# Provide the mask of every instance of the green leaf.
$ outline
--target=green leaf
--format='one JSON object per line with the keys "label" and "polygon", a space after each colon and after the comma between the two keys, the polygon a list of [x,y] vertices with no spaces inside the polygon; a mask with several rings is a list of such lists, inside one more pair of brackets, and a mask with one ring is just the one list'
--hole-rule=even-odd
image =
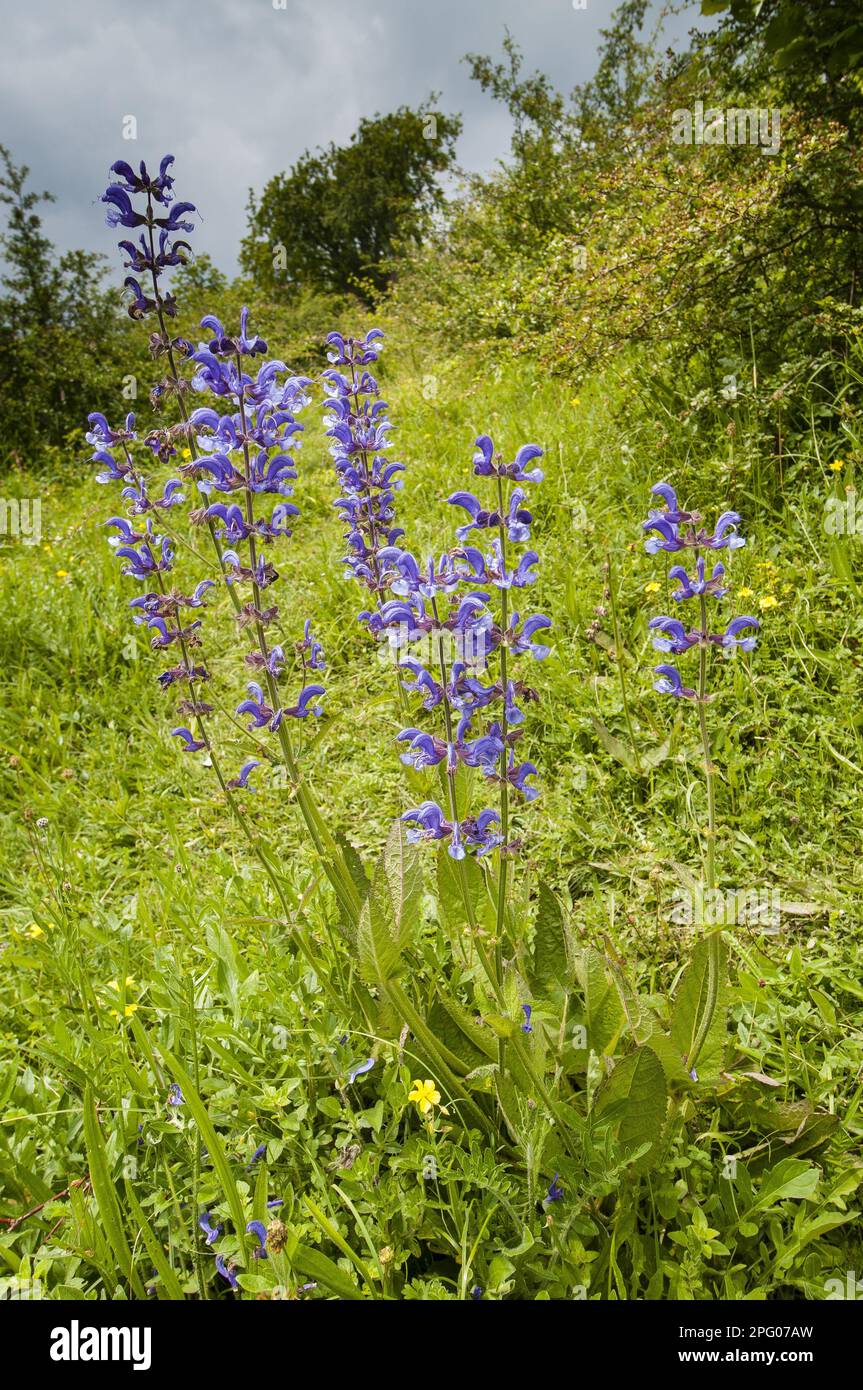
{"label": "green leaf", "polygon": [[436,998],[428,1014],[428,1023],[435,1035],[445,1044],[449,1051],[459,1057],[469,1069],[475,1068],[485,1060],[497,1059],[497,1047],[488,1032],[460,1002],[451,996],[439,984]]}
{"label": "green leaf", "polygon": [[395,821],[375,873],[371,888],[361,909],[358,932],[358,945],[361,974],[368,983],[383,984],[400,973],[403,952],[419,923],[422,893],[422,874],[420,856],[407,841],[402,823]]}
{"label": "green leaf", "polygon": [[605,960],[601,954],[592,948],[588,948],[577,958],[576,969],[583,990],[585,1005],[585,1021],[588,1037],[588,1046],[600,1054],[611,1052],[625,1022],[625,1015],[616,986],[609,976]]}
{"label": "green leaf", "polygon": [[643,1046],[617,1063],[609,1078],[599,1087],[594,1106],[596,1116],[606,1114],[613,1118],[615,1137],[624,1149],[634,1152],[646,1145],[650,1148],[638,1158],[636,1165],[640,1171],[649,1167],[664,1126],[667,1108],[667,1092],[664,1072],[656,1055],[649,1047]]}
{"label": "green leaf", "polygon": [[111,1176],[104,1139],[99,1125],[92,1088],[88,1086],[84,1094],[83,1117],[84,1137],[92,1188],[105,1233],[124,1276],[131,1286],[137,1298],[145,1298],[144,1290],[134,1265],[132,1254],[123,1225],[121,1213],[113,1180]]}
{"label": "green leaf", "polygon": [[292,1257],[292,1264],[299,1273],[329,1289],[341,1299],[362,1300],[364,1295],[343,1270],[328,1257],[312,1247],[299,1245]]}
{"label": "green leaf", "polygon": [[765,1209],[784,1199],[809,1199],[813,1198],[821,1176],[820,1168],[808,1165],[803,1159],[788,1158],[780,1161],[764,1176],[752,1210]]}
{"label": "green leaf", "polygon": [[571,935],[568,929],[561,904],[546,883],[541,882],[539,886],[534,934],[532,979],[540,991],[547,990],[555,984],[566,988],[570,982],[573,951]]}
{"label": "green leaf", "polygon": [[[246,1220],[245,1210],[220,1138],[201,1099],[196,1090],[190,1076],[180,1063],[163,1045],[161,1051],[166,1065],[181,1089],[184,1098],[203,1138],[229,1207],[236,1234],[241,1240],[245,1230]],[[245,1261],[241,1252],[237,1258],[241,1264]]]}
{"label": "green leaf", "polygon": [[184,1301],[184,1293],[177,1277],[169,1262],[161,1245],[136,1197],[131,1183],[127,1180],[125,1187],[126,1197],[132,1217],[138,1226],[149,1257],[159,1276],[161,1284],[168,1299],[172,1301]]}
{"label": "green leaf", "polygon": [[595,734],[607,753],[620,763],[629,771],[633,773],[637,772],[637,763],[634,755],[621,740],[614,736],[602,722],[596,717],[592,717],[591,721]]}
{"label": "green leaf", "polygon": [[[681,979],[674,1002],[671,1021],[671,1039],[679,1053],[686,1058],[691,1055],[698,1027],[706,1002],[708,987],[708,943],[701,939],[695,946],[690,963]],[[727,1033],[728,988],[727,977],[727,944],[720,941],[719,987],[714,1015],[697,1061],[697,1069],[700,1081],[716,1076],[724,1067]]]}

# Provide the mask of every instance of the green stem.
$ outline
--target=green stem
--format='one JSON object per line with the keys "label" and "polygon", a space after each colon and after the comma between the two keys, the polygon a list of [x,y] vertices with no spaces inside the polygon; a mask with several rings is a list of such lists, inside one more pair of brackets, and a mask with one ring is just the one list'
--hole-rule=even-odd
{"label": "green stem", "polygon": [[[288,773],[296,790],[297,800],[324,870],[350,920],[357,921],[361,905],[358,892],[335,843],[325,830],[320,814],[300,776],[286,725],[283,720],[279,725],[278,735]],[[254,532],[253,494],[251,487],[251,467],[246,430],[246,416],[243,396],[241,355],[237,352],[238,389],[237,396],[243,439],[242,447],[245,469],[245,511],[249,534],[248,538],[256,632],[262,658],[267,664],[269,653],[261,612],[261,592],[256,578],[257,554]],[[280,702],[276,678],[265,664],[265,679],[274,710],[279,708]]]}
{"label": "green stem", "polygon": [[613,571],[610,554],[607,556],[608,590],[612,616],[615,650],[615,660],[621,692],[623,710],[638,775],[642,775],[642,766],[629,705],[623,666],[623,648],[616,597]]}
{"label": "green stem", "polygon": [[[699,650],[699,682],[698,697],[699,723],[705,767],[708,809],[708,820],[704,878],[706,889],[711,892],[715,889],[715,841],[716,837],[715,778],[706,713],[707,677],[707,627],[708,621],[706,599],[702,593],[700,601],[701,644]],[[707,996],[688,1061],[689,1067],[694,1070],[712,1024],[718,1000],[722,959],[721,931],[717,929],[707,937]]]}
{"label": "green stem", "polygon": [[[503,981],[503,941],[505,932],[508,877],[507,847],[509,836],[509,811],[507,691],[508,677],[508,662],[507,633],[509,625],[508,588],[501,587],[501,619],[500,674],[503,710],[501,715],[502,745],[499,770],[500,786],[500,806],[502,842],[500,847],[495,940],[495,970],[499,980]],[[502,579],[505,579],[507,533],[504,519],[506,514],[503,481],[498,475],[498,508],[501,519],[499,527]],[[498,1061],[501,1074],[505,1074],[505,1038],[498,1039]]]}

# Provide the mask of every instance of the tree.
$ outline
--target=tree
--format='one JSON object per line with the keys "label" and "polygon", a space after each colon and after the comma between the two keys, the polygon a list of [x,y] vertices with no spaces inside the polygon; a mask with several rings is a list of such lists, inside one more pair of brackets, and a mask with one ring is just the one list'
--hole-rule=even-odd
{"label": "tree", "polygon": [[5,268],[0,287],[0,455],[18,460],[25,456],[32,460],[48,445],[58,445],[85,421],[87,412],[110,405],[116,415],[116,395],[120,376],[114,357],[121,322],[111,295],[102,288],[103,256],[76,250],[59,256],[42,228],[39,205],[53,201],[52,194],[27,189],[28,167],[16,165],[9,151],[0,145],[0,202],[9,209],[0,242]]}
{"label": "tree", "polygon": [[770,65],[784,100],[802,110],[838,120],[859,134],[863,88],[863,36],[859,0],[728,0],[702,0],[701,8],[703,15],[723,15],[721,33],[730,39],[738,57],[752,50]]}
{"label": "tree", "polygon": [[241,264],[259,286],[271,292],[292,294],[304,289],[352,292],[369,302],[392,280],[392,261],[401,244],[418,244],[433,213],[444,205],[439,176],[452,168],[462,120],[432,111],[433,96],[416,111],[403,106],[391,114],[362,120],[349,144],[305,153],[290,171],[271,178],[258,202],[250,193],[249,232],[241,247]]}

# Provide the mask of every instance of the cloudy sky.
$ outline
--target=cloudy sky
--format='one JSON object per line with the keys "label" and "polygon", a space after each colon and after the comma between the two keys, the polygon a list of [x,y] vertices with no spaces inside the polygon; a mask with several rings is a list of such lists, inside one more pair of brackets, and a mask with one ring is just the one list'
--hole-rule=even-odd
{"label": "cloudy sky", "polygon": [[[227,273],[235,271],[249,187],[259,190],[273,174],[290,166],[307,147],[348,140],[361,116],[421,103],[432,90],[440,93],[440,109],[462,113],[465,127],[457,153],[464,168],[486,170],[507,152],[510,129],[507,113],[471,83],[463,57],[466,52],[497,53],[506,26],[523,47],[527,69],[542,68],[564,92],[593,75],[600,30],[610,20],[616,0],[259,0],[0,0],[0,141],[32,169],[32,183],[55,193],[58,202],[44,214],[47,230],[60,249],[79,246],[113,252],[114,235],[105,228],[98,200],[110,162],[117,158],[155,162],[168,150],[176,155],[177,196],[197,203],[204,219],[195,236],[196,250],[206,250]],[[697,4],[685,18],[675,17],[665,30],[667,42],[680,38],[697,19]],[[123,139],[124,118],[136,117],[137,140]]]}

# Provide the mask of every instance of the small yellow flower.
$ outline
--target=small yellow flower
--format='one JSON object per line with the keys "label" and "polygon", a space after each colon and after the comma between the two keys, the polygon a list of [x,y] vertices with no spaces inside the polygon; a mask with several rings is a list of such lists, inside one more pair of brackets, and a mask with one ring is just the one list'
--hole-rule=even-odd
{"label": "small yellow flower", "polygon": [[829,466],[830,470],[836,472],[842,471],[845,465],[844,460],[840,459],[835,459]]}
{"label": "small yellow flower", "polygon": [[44,930],[39,925],[34,923],[27,930],[26,935],[31,939],[36,940],[44,936]]}
{"label": "small yellow flower", "polygon": [[181,451],[181,457],[185,460],[191,460],[191,451],[187,448],[183,448]]}
{"label": "small yellow flower", "polygon": [[427,1079],[422,1081],[414,1080],[412,1084],[412,1089],[408,1097],[409,1101],[415,1103],[422,1114],[427,1115],[434,1107],[440,1103],[441,1096],[433,1080]]}
{"label": "small yellow flower", "polygon": [[60,580],[62,580],[69,577],[69,572],[63,569],[58,569],[55,573],[55,577]]}
{"label": "small yellow flower", "polygon": [[570,404],[576,408],[580,406],[580,398],[576,396],[571,399]]}
{"label": "small yellow flower", "polygon": [[754,591],[749,586],[741,586],[737,591],[738,597],[745,598],[753,596]]}
{"label": "small yellow flower", "polygon": [[778,601],[774,595],[766,595],[759,600],[759,608],[763,611],[777,607]]}
{"label": "small yellow flower", "polygon": [[[139,1007],[138,1003],[130,1003],[125,1006],[122,1017],[128,1018],[132,1017],[137,1011]],[[120,1013],[115,1009],[111,1009],[110,1012],[111,1017],[118,1019],[121,1017]]]}
{"label": "small yellow flower", "polygon": [[661,586],[657,581],[651,581],[644,585],[644,592],[647,594],[654,594],[660,592]]}

